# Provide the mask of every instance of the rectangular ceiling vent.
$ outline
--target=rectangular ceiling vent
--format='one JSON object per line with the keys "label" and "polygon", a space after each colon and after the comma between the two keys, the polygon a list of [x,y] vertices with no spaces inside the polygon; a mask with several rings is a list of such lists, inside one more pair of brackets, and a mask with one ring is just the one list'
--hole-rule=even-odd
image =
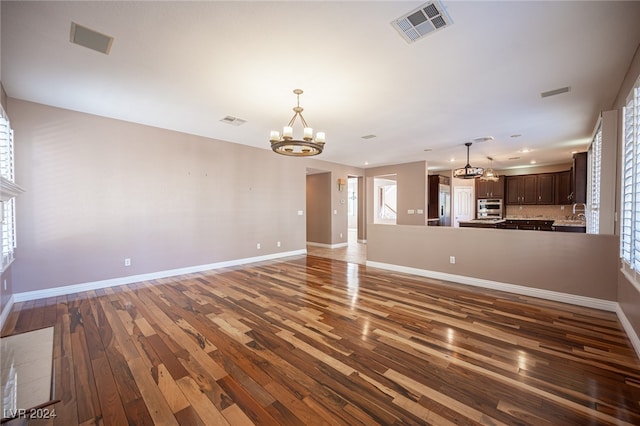
{"label": "rectangular ceiling vent", "polygon": [[247,121],[233,116],[226,116],[220,120],[221,122],[235,126],[240,126],[246,122]]}
{"label": "rectangular ceiling vent", "polygon": [[540,94],[542,98],[550,97],[553,96],[565,93],[567,93],[571,90],[569,86],[566,87],[564,87],[552,90],[547,91]]}
{"label": "rectangular ceiling vent", "polygon": [[421,6],[393,21],[391,24],[408,43],[412,43],[432,33],[447,27],[453,23],[453,22],[442,5],[439,0],[433,0]]}
{"label": "rectangular ceiling vent", "polygon": [[104,54],[109,54],[114,38],[109,36],[72,22],[71,27],[70,41],[75,44],[91,49]]}

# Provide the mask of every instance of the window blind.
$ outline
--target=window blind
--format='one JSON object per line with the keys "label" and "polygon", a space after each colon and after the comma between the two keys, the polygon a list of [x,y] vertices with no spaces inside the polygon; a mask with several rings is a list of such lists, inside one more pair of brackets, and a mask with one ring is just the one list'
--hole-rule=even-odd
{"label": "window blind", "polygon": [[[15,198],[11,198],[0,203],[0,263],[1,269],[3,272],[13,259],[16,245],[15,222]],[[14,158],[13,131],[10,126],[10,123],[3,109],[0,107],[0,176],[7,181],[14,183]]]}
{"label": "window blind", "polygon": [[623,138],[622,179],[620,239],[620,255],[624,263],[629,267],[635,270],[640,270],[640,139],[640,89],[636,87],[624,109],[623,120]]}
{"label": "window blind", "polygon": [[602,126],[599,126],[598,130],[595,135],[589,150],[590,168],[590,175],[589,180],[590,184],[589,199],[589,216],[587,222],[587,232],[593,234],[599,234],[599,219],[600,199],[601,177],[601,168],[602,132]]}

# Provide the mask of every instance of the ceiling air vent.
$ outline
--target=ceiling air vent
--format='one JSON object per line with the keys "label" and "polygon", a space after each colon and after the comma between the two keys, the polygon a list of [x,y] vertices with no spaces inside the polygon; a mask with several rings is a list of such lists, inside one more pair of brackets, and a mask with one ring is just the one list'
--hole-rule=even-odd
{"label": "ceiling air vent", "polygon": [[393,21],[392,25],[408,43],[412,43],[434,32],[449,26],[453,23],[442,5],[438,0],[434,0],[427,3]]}
{"label": "ceiling air vent", "polygon": [[72,22],[71,27],[70,41],[75,44],[85,47],[104,54],[109,54],[114,38],[109,36]]}
{"label": "ceiling air vent", "polygon": [[221,122],[235,126],[239,126],[247,122],[246,121],[246,120],[231,116],[226,116],[220,120]]}
{"label": "ceiling air vent", "polygon": [[557,88],[559,89],[551,90],[547,91],[540,94],[542,98],[550,97],[553,96],[565,93],[567,93],[570,91],[570,87],[566,86],[568,87]]}

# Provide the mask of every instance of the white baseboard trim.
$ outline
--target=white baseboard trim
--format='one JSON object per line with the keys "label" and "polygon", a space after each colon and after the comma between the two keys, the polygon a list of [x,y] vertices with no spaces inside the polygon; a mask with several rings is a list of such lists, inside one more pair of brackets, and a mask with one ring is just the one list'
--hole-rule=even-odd
{"label": "white baseboard trim", "polygon": [[619,308],[618,302],[576,295],[529,287],[465,276],[445,273],[403,266],[371,261],[367,261],[365,266],[400,272],[446,281],[518,294],[587,307],[613,312],[617,312]]}
{"label": "white baseboard trim", "polygon": [[366,266],[431,278],[435,279],[502,291],[534,297],[586,307],[615,312],[637,355],[640,359],[640,338],[624,313],[618,302],[599,299],[540,289],[465,276],[445,273],[397,265],[371,261],[366,261]]}
{"label": "white baseboard trim", "polygon": [[123,285],[145,281],[217,269],[282,258],[292,256],[306,254],[306,249],[292,251],[272,254],[248,258],[239,259],[208,264],[142,274],[84,283],[40,290],[12,294],[13,303],[58,296]]}
{"label": "white baseboard trim", "polygon": [[329,244],[310,242],[305,243],[310,246],[317,247],[326,248],[331,249],[344,247],[348,246],[348,242],[336,244]]}
{"label": "white baseboard trim", "polygon": [[617,316],[623,327],[635,351],[640,359],[640,339],[632,325],[624,313],[620,305],[618,305],[616,311]]}
{"label": "white baseboard trim", "polygon": [[11,311],[11,309],[14,303],[14,294],[13,296],[12,294],[7,303],[0,314],[0,330],[2,330],[3,326]]}

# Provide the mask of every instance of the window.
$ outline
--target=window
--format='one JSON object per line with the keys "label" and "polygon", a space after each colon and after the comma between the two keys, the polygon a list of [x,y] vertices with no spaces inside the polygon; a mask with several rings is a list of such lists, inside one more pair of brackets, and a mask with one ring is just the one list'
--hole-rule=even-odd
{"label": "window", "polygon": [[620,253],[625,269],[640,271],[640,88],[636,85],[624,110],[623,123],[623,140],[621,212],[620,237]]}
{"label": "window", "polygon": [[0,203],[0,235],[1,253],[0,262],[1,270],[4,271],[13,260],[14,250],[16,246],[15,231],[15,199],[12,193],[14,189],[14,166],[13,143],[13,131],[10,126],[10,123],[3,109],[0,106],[0,185],[2,197]]}
{"label": "window", "polygon": [[588,152],[589,162],[589,181],[588,200],[589,210],[587,221],[587,233],[594,234],[599,234],[599,222],[601,175],[602,140],[602,126],[600,124]]}

